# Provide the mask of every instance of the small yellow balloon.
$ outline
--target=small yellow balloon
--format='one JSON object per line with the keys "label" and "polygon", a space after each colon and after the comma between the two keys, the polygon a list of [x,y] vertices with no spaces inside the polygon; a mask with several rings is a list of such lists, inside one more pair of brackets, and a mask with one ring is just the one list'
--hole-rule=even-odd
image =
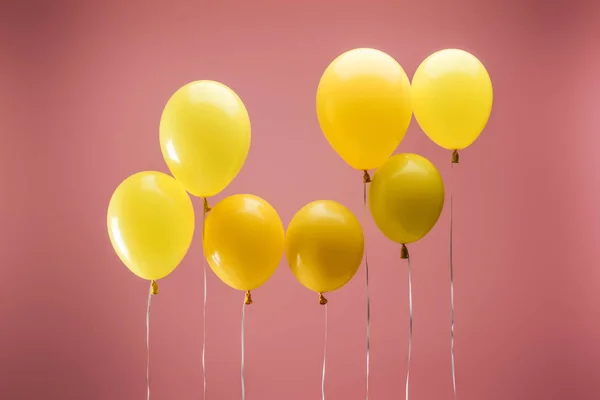
{"label": "small yellow balloon", "polygon": [[266,282],[276,270],[282,258],[284,246],[284,229],[278,213],[268,202],[256,196],[248,194],[239,194],[225,198],[214,206],[207,216],[205,227],[204,252],[207,260],[212,270],[224,283],[237,290],[249,291],[257,288]]}
{"label": "small yellow balloon", "polygon": [[444,203],[444,185],[438,170],[430,161],[420,155],[404,153],[393,156],[375,173],[369,188],[369,201],[371,214],[377,226],[385,236],[396,243],[407,244],[420,240],[434,227],[441,213]]}
{"label": "small yellow balloon", "polygon": [[322,130],[333,149],[352,167],[359,170],[367,170],[380,167],[395,150],[403,138],[408,128],[412,113],[410,94],[410,82],[403,69],[394,58],[381,51],[367,48],[361,48],[346,52],[335,59],[328,67],[321,78],[317,91],[316,104],[318,119]]}
{"label": "small yellow balloon", "polygon": [[492,83],[489,75],[483,64],[475,57],[466,51],[455,49],[446,49],[433,54],[423,61],[416,71],[412,81],[413,108],[416,120],[422,129],[431,140],[443,148],[450,150],[459,150],[470,146],[479,136],[487,124],[491,112],[493,99]]}
{"label": "small yellow balloon", "polygon": [[359,222],[352,212],[342,205],[334,201],[322,200],[310,203],[297,212],[288,226],[286,237],[286,257],[291,270],[299,282],[310,290],[319,293],[331,292],[340,288],[350,281],[360,267],[364,250],[364,240],[362,228]]}
{"label": "small yellow balloon", "polygon": [[209,197],[221,192],[237,176],[245,161],[249,150],[251,138],[251,128],[248,113],[242,101],[235,92],[223,84],[212,81],[196,81],[183,86],[171,97],[164,109],[160,123],[160,145],[163,156],[174,177],[181,182],[190,193],[199,197]]}
{"label": "small yellow balloon", "polygon": [[117,188],[111,198],[107,214],[107,227],[112,246],[123,263],[136,275],[144,279],[153,280],[161,279],[171,273],[180,263],[189,249],[194,232],[195,220],[193,205],[183,185],[170,176],[160,172],[148,171],[134,174],[123,181]]}

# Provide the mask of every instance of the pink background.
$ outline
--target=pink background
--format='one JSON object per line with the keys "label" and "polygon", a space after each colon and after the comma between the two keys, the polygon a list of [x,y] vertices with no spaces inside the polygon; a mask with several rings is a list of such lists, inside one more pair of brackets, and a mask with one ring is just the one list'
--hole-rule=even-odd
{"label": "pink background", "polygon": [[[0,193],[0,393],[1,399],[120,400],[145,398],[145,308],[147,284],[133,276],[114,256],[105,229],[105,212],[112,190],[129,174],[146,169],[166,170],[158,145],[158,122],[162,108],[171,93],[189,80],[214,79],[230,85],[244,99],[254,124],[251,152],[243,171],[224,195],[245,192],[255,193],[274,204],[286,225],[296,210],[314,199],[334,199],[362,215],[362,174],[351,170],[331,150],[319,130],[315,112],[315,91],[321,73],[334,57],[353,47],[372,46],[392,54],[411,76],[421,60],[435,50],[455,46],[474,52],[487,66],[495,86],[494,114],[482,138],[463,154],[454,175],[458,390],[460,400],[598,399],[600,395],[600,333],[599,204],[600,58],[598,52],[600,5],[582,1],[429,1],[198,1],[4,2],[0,11],[0,151],[2,186]],[[324,314],[314,295],[300,286],[283,263],[271,281],[254,293],[255,302],[247,314],[247,399],[319,399]],[[172,276],[161,282],[161,294],[155,298],[152,316],[152,399],[201,399],[202,273],[201,237],[196,235],[191,252]],[[451,399],[449,346],[448,207],[435,230],[413,247],[415,333],[411,400]],[[386,240],[369,221],[366,232],[372,270],[372,399],[403,398],[407,333],[406,269],[396,246]],[[345,289],[330,295],[330,345],[327,391],[329,399],[362,399],[364,395],[365,319],[363,268]],[[208,399],[239,399],[239,330],[242,295],[224,286],[210,272],[207,320]],[[418,152],[437,164],[448,181],[450,155],[429,142],[413,122],[398,151]]]}

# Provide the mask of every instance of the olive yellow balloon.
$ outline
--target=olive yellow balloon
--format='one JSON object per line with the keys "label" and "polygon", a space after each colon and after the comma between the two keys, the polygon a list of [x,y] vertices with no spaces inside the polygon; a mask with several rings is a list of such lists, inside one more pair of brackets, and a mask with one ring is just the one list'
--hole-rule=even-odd
{"label": "olive yellow balloon", "polygon": [[251,127],[248,113],[242,101],[235,92],[228,87],[218,82],[205,80],[190,83],[182,87],[170,98],[163,111],[160,123],[160,145],[163,156],[174,177],[181,182],[190,193],[196,196],[205,198],[218,194],[237,176],[247,157],[251,140]]}
{"label": "olive yellow balloon", "polygon": [[490,116],[493,100],[493,92],[491,79],[485,67],[476,57],[465,51],[457,49],[446,49],[435,53],[431,55],[421,63],[414,76],[412,82],[413,110],[418,124],[429,138],[443,148],[451,150],[459,150],[468,147],[479,137],[486,125]]}
{"label": "olive yellow balloon", "polygon": [[183,185],[170,176],[160,172],[148,171],[131,175],[120,184],[112,195],[107,211],[107,224],[110,241],[115,251],[123,263],[136,275],[144,279],[153,280],[161,279],[171,273],[179,264],[187,253],[193,237],[195,222],[194,210],[190,198]]}
{"label": "olive yellow balloon", "polygon": [[372,216],[377,226],[386,237],[395,242],[402,244],[414,243],[422,238],[433,228],[440,216],[444,203],[444,185],[438,170],[430,161],[420,155],[404,153],[392,156],[374,175],[369,190],[369,203]]}
{"label": "olive yellow balloon", "polygon": [[367,170],[377,168],[393,153],[405,135],[409,125],[412,113],[409,80],[403,69],[395,59],[380,50],[366,48],[350,50],[336,58],[327,68],[322,76],[317,89],[316,104],[317,114],[321,129],[333,149],[352,167],[359,170]]}
{"label": "olive yellow balloon", "polygon": [[291,270],[299,282],[310,290],[319,293],[331,292],[340,288],[351,280],[360,266],[364,250],[364,240],[363,233],[360,223],[350,210],[335,201],[321,200],[310,203],[297,212],[288,226],[286,237],[286,257]]}
{"label": "olive yellow balloon", "polygon": [[214,206],[206,218],[204,246],[205,257],[214,273],[225,283],[234,289],[246,291],[256,289],[267,281],[277,269],[283,255],[284,247],[284,229],[278,213],[268,202],[259,197],[248,194],[239,194],[225,198]]}

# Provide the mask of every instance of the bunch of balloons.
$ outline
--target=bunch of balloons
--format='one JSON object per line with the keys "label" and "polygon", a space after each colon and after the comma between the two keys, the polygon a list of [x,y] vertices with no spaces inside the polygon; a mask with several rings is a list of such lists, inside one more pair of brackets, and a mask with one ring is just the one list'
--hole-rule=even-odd
{"label": "bunch of balloons", "polygon": [[[194,232],[194,211],[188,193],[205,199],[205,211],[209,210],[206,199],[219,193],[229,185],[242,168],[250,148],[251,128],[248,113],[242,101],[233,90],[220,83],[212,81],[196,81],[183,86],[169,100],[164,109],[160,123],[160,143],[162,154],[174,178],[163,173],[151,171],[137,173],[124,180],[115,191],[110,201],[107,220],[109,236],[114,249],[124,264],[135,274],[152,282],[153,294],[157,293],[156,280],[163,278],[175,269],[188,251]],[[268,202],[254,195],[241,194],[226,198],[216,205],[203,224],[204,232],[204,251],[209,264],[217,276],[234,288],[248,292],[264,283],[274,272],[283,254],[284,230],[278,214]]]}
{"label": "bunch of balloons", "polygon": [[[247,302],[251,303],[249,292],[263,284],[272,276],[284,252],[293,274],[306,287],[320,294],[321,304],[327,303],[322,294],[338,289],[353,277],[360,266],[364,250],[363,230],[356,217],[344,206],[331,200],[316,201],[305,206],[294,216],[285,235],[280,216],[268,202],[254,195],[240,194],[228,197],[209,209],[207,199],[223,191],[239,173],[247,157],[251,140],[250,120],[243,102],[233,90],[215,81],[196,81],[181,87],[167,102],[160,121],[160,145],[163,156],[173,177],[157,171],[140,172],[125,179],[114,192],[108,208],[107,223],[110,240],[120,259],[135,275],[154,282],[170,274],[183,259],[191,244],[195,225],[194,211],[188,193],[204,199],[206,219],[203,223],[203,244],[205,257],[215,274],[232,288],[247,292]],[[422,156],[407,153],[391,156],[405,135],[413,113],[424,132],[439,146],[453,151],[453,162],[458,162],[458,151],[472,144],[486,125],[492,106],[492,88],[490,78],[481,62],[466,51],[451,49],[434,53],[420,65],[411,84],[401,65],[389,55],[378,50],[362,48],[349,51],[336,58],[325,71],[317,88],[316,109],[321,129],[334,150],[353,168],[364,172],[364,183],[372,182],[368,195],[370,211],[376,224],[386,237],[402,245],[402,257],[408,257],[405,245],[421,239],[433,228],[444,206],[444,185],[438,169]],[[371,180],[368,170],[378,169]]]}
{"label": "bunch of balloons", "polygon": [[442,50],[428,57],[418,68],[411,85],[407,76],[398,62],[386,53],[373,49],[362,48],[349,51],[336,58],[324,72],[317,90],[317,114],[322,131],[333,148],[352,168],[364,171],[365,183],[371,182],[368,170],[377,169],[369,189],[369,208],[375,223],[386,237],[402,245],[402,257],[407,259],[408,253],[405,245],[420,240],[433,228],[441,213],[444,202],[444,185],[438,169],[422,156],[407,153],[391,156],[405,135],[413,113],[424,132],[439,146],[453,151],[453,162],[458,162],[458,151],[472,144],[485,127],[491,111],[492,99],[492,88],[489,75],[479,60],[465,51],[454,49]]}

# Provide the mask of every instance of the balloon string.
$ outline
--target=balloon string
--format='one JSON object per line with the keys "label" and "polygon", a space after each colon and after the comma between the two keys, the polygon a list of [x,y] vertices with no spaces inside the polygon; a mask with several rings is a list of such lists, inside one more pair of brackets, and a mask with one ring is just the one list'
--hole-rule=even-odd
{"label": "balloon string", "polygon": [[[367,247],[365,247],[365,267],[366,289],[366,306],[367,310],[366,323],[366,391],[366,400],[369,400],[369,389],[370,367],[370,327],[371,311],[369,285],[369,268]],[[371,183],[371,179],[367,171],[364,171],[363,180],[363,229],[366,229],[367,215],[367,183]]]}
{"label": "balloon string", "polygon": [[[207,298],[207,262],[206,258],[203,253],[203,331],[202,354],[202,363],[203,385],[203,399],[206,400],[207,383],[206,376],[206,366],[205,362],[206,346],[206,320]],[[202,239],[203,251],[204,253],[205,233],[205,227],[206,215],[210,210],[207,199],[205,197],[204,202],[202,221]]]}
{"label": "balloon string", "polygon": [[454,346],[455,330],[455,315],[454,292],[454,283],[453,260],[453,198],[452,187],[451,185],[450,196],[450,231],[449,246],[450,292],[451,314],[451,324],[450,341],[451,359],[453,390],[454,400],[457,400],[456,382],[455,361],[455,350]]}
{"label": "balloon string", "polygon": [[407,364],[407,368],[405,388],[405,399],[408,400],[409,398],[409,385],[410,375],[411,359],[412,351],[413,329],[413,311],[412,288],[412,276],[410,258],[410,254],[407,258],[408,268],[408,285],[409,307],[409,336],[408,347]]}
{"label": "balloon string", "polygon": [[149,291],[148,295],[146,315],[146,369],[147,391],[147,400],[150,400],[150,322],[151,302],[152,296],[157,292],[157,288],[156,283],[152,281]]}
{"label": "balloon string", "polygon": [[241,400],[245,400],[245,319],[246,301],[245,299],[242,306],[241,325]]}
{"label": "balloon string", "polygon": [[326,366],[327,354],[328,332],[328,310],[326,302],[324,305],[325,311],[325,325],[324,346],[324,350],[322,368],[322,380],[321,384],[322,400],[325,400],[325,388]]}

